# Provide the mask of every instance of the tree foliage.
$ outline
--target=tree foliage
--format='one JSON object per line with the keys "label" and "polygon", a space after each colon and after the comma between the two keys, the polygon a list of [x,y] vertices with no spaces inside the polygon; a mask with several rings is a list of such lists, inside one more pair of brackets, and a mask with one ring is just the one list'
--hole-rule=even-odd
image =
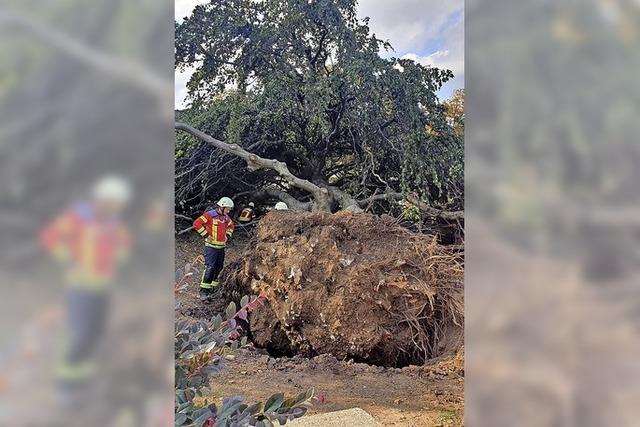
{"label": "tree foliage", "polygon": [[[367,19],[356,18],[356,0],[267,0],[259,2],[248,0],[219,0],[196,6],[192,14],[176,26],[176,68],[193,67],[195,71],[188,83],[190,108],[180,113],[180,120],[220,140],[239,145],[260,156],[285,162],[294,175],[325,188],[335,188],[357,199],[392,192],[415,192],[424,200],[441,208],[460,209],[462,205],[463,144],[461,135],[447,122],[445,106],[437,99],[436,92],[453,75],[450,71],[427,67],[408,59],[382,58],[379,52],[392,50],[390,44],[371,34]],[[184,212],[201,208],[207,201],[223,194],[232,195],[262,189],[282,189],[300,200],[308,200],[309,194],[290,185],[272,170],[247,171],[243,161],[231,155],[222,153],[188,135],[179,133],[176,146],[176,183],[178,208]],[[344,208],[345,203],[333,194],[332,209]]]}
{"label": "tree foliage", "polygon": [[444,102],[446,116],[450,125],[452,126],[457,137],[462,138],[464,137],[464,89],[457,89],[450,99]]}

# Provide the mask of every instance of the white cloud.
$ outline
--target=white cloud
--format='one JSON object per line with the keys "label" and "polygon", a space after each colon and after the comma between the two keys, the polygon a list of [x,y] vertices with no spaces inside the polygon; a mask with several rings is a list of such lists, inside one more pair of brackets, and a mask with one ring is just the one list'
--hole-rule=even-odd
{"label": "white cloud", "polygon": [[444,40],[444,48],[435,52],[425,55],[420,55],[414,52],[408,52],[401,57],[411,59],[424,65],[428,65],[442,69],[450,69],[454,74],[454,78],[445,85],[444,96],[448,97],[451,91],[464,86],[464,20],[459,22],[446,29],[441,35]]}
{"label": "white cloud", "polygon": [[395,51],[401,54],[410,51],[420,51],[430,40],[438,37],[452,14],[463,9],[464,0],[359,0],[358,15],[362,18],[367,16],[371,18],[369,24],[372,31],[379,38],[390,41]]}
{"label": "white cloud", "polygon": [[174,16],[176,20],[181,21],[185,17],[190,15],[194,7],[199,4],[204,4],[208,2],[205,0],[175,0]]}
{"label": "white cloud", "polygon": [[194,71],[193,67],[183,71],[175,70],[175,82],[174,101],[176,109],[184,109],[186,106],[185,99],[187,95],[187,89],[186,85],[191,76]]}

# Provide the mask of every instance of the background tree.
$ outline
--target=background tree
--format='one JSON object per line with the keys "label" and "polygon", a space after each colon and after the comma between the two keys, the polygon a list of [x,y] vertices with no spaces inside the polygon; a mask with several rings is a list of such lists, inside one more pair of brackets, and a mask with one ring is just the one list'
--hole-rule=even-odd
{"label": "background tree", "polygon": [[304,181],[303,185],[265,163],[249,165],[230,148],[205,142],[184,124],[178,127],[191,133],[178,133],[176,148],[176,191],[178,210],[189,215],[222,194],[279,199],[306,209],[326,210],[371,208],[385,211],[394,206],[388,202],[410,194],[435,213],[438,209],[460,210],[463,202],[463,139],[447,121],[445,106],[438,99],[435,92],[453,75],[450,71],[427,67],[408,59],[380,58],[379,51],[392,49],[390,44],[369,33],[368,19],[358,20],[355,0],[277,1],[223,0],[196,6],[192,14],[176,26],[176,68],[194,67],[195,71],[188,84],[190,108],[179,113],[179,120],[200,130],[221,142],[236,145],[263,159],[284,162],[290,175]]}
{"label": "background tree", "polygon": [[448,123],[452,126],[457,137],[463,140],[464,134],[464,89],[457,89],[451,98],[444,102],[445,109],[445,113],[448,119]]}

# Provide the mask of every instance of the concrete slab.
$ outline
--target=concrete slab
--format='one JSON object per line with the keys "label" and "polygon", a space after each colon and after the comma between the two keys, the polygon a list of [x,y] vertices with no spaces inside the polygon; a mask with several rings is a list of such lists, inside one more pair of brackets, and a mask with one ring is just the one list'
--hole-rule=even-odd
{"label": "concrete slab", "polygon": [[353,409],[344,410],[322,414],[307,416],[288,422],[285,426],[298,427],[383,427],[382,424],[378,423],[373,417],[363,410],[359,408],[351,408]]}

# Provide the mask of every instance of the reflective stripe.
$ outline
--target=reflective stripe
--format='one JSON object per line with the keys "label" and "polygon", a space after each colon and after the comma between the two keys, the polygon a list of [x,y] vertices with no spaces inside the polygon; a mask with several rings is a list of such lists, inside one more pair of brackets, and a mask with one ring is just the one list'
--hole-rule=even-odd
{"label": "reflective stripe", "polygon": [[96,368],[94,363],[88,361],[82,363],[74,364],[64,363],[56,369],[56,375],[60,380],[73,381],[77,381],[84,380],[93,376],[95,372]]}
{"label": "reflective stripe", "polygon": [[200,218],[205,225],[208,221],[207,217],[204,215],[203,214]]}
{"label": "reflective stripe", "polygon": [[60,261],[65,261],[69,259],[70,257],[70,253],[67,247],[66,248],[63,244],[59,244],[54,247],[52,251],[54,258]]}
{"label": "reflective stripe", "polygon": [[211,283],[207,283],[201,282],[200,284],[200,288],[206,289],[210,289],[217,288],[219,285],[219,281],[212,281]]}
{"label": "reflective stripe", "polygon": [[205,242],[205,246],[217,248],[224,248],[226,243],[226,237],[224,241],[218,240],[219,227],[219,223],[217,221],[213,221],[211,226],[212,230],[211,235],[206,238]]}
{"label": "reflective stripe", "polygon": [[218,243],[205,242],[205,246],[207,247],[211,247],[219,249],[225,248],[225,244],[223,242],[222,244]]}
{"label": "reflective stripe", "polygon": [[99,275],[83,269],[74,269],[68,271],[65,278],[69,287],[76,289],[82,289],[97,292],[101,292],[105,290],[111,282],[111,278],[103,275]]}

